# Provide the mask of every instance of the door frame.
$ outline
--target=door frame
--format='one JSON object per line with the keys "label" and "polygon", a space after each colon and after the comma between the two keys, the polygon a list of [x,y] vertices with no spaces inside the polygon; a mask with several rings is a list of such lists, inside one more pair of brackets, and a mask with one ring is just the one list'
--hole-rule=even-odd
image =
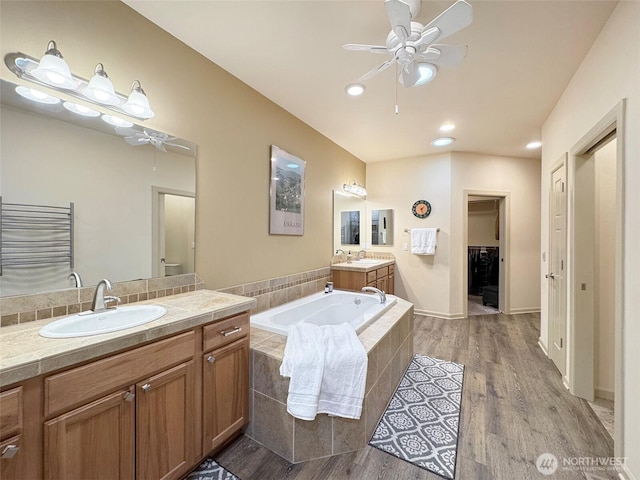
{"label": "door frame", "polygon": [[[578,168],[584,161],[589,151],[601,141],[615,131],[617,140],[616,163],[615,259],[614,302],[615,307],[614,322],[615,326],[614,343],[614,388],[615,392],[614,427],[614,453],[616,457],[624,457],[624,423],[624,362],[623,323],[624,267],[623,257],[624,251],[624,177],[625,113],[626,101],[624,98],[579,140],[569,152],[569,195],[568,240],[570,247],[568,261],[569,265],[568,292],[568,357],[567,374],[570,393],[579,397],[589,399],[594,396],[593,359],[593,340],[594,318],[581,319],[578,327],[577,307],[580,296],[581,281],[577,276],[576,261],[576,246],[581,239],[576,233],[576,220],[575,175]],[[591,332],[591,342],[580,333],[585,329]]]}
{"label": "door frame", "polygon": [[[549,215],[548,262],[544,262],[548,265],[547,270],[551,270],[551,259],[553,244],[554,218],[551,214],[551,206],[553,191],[553,174],[560,169],[564,169],[566,201],[565,206],[565,260],[567,264],[565,270],[564,278],[565,284],[565,296],[569,291],[569,278],[570,274],[569,265],[569,242],[568,238],[569,222],[569,189],[568,154],[566,151],[553,165],[550,170],[548,179],[550,188],[549,193]],[[546,344],[547,346],[547,355],[553,360],[552,356],[554,327],[551,317],[553,311],[552,304],[553,298],[550,293],[552,285],[552,280],[548,278],[547,282],[548,296],[547,301],[548,323]],[[564,372],[561,372],[564,385],[568,388],[567,374],[569,365],[569,348],[568,321],[569,301],[568,296],[565,299],[565,330],[564,337],[565,347]]]}
{"label": "door frame", "polygon": [[500,313],[511,314],[510,301],[510,234],[509,228],[510,224],[510,192],[502,191],[474,190],[463,190],[462,213],[462,221],[463,219],[462,232],[463,240],[461,253],[463,260],[462,264],[463,268],[461,289],[463,293],[463,316],[468,317],[468,303],[467,299],[468,285],[468,205],[470,196],[479,196],[499,198],[500,226],[500,234],[499,247],[500,251],[499,288],[499,309]]}
{"label": "door frame", "polygon": [[187,197],[196,199],[195,193],[187,191],[156,186],[152,186],[152,244],[151,255],[152,277],[159,277],[164,276],[164,271],[160,271],[161,269],[159,257],[159,253],[161,241],[161,230],[164,231],[164,201],[161,201],[165,194]]}

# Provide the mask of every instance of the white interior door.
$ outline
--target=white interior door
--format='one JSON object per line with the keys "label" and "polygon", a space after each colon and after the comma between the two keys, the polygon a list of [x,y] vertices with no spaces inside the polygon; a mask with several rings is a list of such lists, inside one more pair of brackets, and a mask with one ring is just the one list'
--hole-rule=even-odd
{"label": "white interior door", "polygon": [[550,224],[550,247],[549,272],[545,275],[548,281],[549,297],[549,323],[550,345],[550,357],[562,375],[566,375],[567,303],[567,267],[566,263],[567,251],[567,215],[566,164],[562,163],[559,167],[552,171],[551,175]]}

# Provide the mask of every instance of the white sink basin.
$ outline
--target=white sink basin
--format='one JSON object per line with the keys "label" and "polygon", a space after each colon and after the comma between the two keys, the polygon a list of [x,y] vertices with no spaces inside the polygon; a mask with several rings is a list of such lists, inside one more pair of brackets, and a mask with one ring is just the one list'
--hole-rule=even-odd
{"label": "white sink basin", "polygon": [[352,262],[356,264],[367,265],[374,265],[379,264],[384,262],[384,260],[374,259],[363,259],[359,260]]}
{"label": "white sink basin", "polygon": [[136,305],[113,308],[100,313],[85,312],[57,320],[46,325],[38,332],[42,336],[48,338],[66,338],[95,335],[113,332],[145,324],[163,316],[167,312],[164,307],[152,305]]}

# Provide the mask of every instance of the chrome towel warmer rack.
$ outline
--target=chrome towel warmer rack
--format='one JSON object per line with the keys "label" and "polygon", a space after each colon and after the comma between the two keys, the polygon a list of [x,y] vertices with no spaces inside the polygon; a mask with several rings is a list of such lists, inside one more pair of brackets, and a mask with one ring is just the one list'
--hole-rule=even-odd
{"label": "chrome towel warmer rack", "polygon": [[74,262],[74,206],[73,201],[66,207],[12,203],[4,203],[0,195],[0,277],[5,268],[22,268],[46,266],[60,264],[68,264],[73,270]]}

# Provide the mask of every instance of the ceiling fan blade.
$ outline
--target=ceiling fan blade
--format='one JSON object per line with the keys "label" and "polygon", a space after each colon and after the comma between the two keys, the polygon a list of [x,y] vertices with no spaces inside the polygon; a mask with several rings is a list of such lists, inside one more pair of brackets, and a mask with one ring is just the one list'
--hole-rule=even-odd
{"label": "ceiling fan blade", "polygon": [[408,88],[414,85],[417,81],[419,77],[414,61],[402,68],[402,69],[399,81],[403,87]]}
{"label": "ceiling fan blade", "polygon": [[357,44],[347,44],[343,45],[343,49],[351,51],[364,51],[372,53],[382,53],[384,54],[389,53],[388,49],[384,46],[373,45]]}
{"label": "ceiling fan blade", "polygon": [[440,29],[437,27],[433,27],[428,29],[423,29],[422,33],[419,39],[413,44],[416,49],[420,51],[426,50],[426,49],[434,40],[440,36]]}
{"label": "ceiling fan blade", "polygon": [[154,143],[154,145],[157,149],[166,153],[167,151],[162,141],[158,143]]}
{"label": "ceiling fan blade", "polygon": [[129,144],[129,145],[136,146],[143,145],[149,143],[149,139],[147,138],[135,136],[129,136],[124,138],[125,142]]}
{"label": "ceiling fan blade", "polygon": [[425,32],[434,27],[436,27],[440,30],[440,34],[435,38],[432,41],[436,39],[440,40],[470,25],[473,19],[473,7],[464,0],[459,0],[424,27]]}
{"label": "ceiling fan blade", "polygon": [[371,78],[379,73],[383,71],[390,66],[395,62],[395,59],[390,59],[383,63],[366,73],[357,80],[361,81],[365,81]]}
{"label": "ceiling fan blade", "polygon": [[450,67],[454,67],[459,65],[463,62],[467,55],[468,47],[460,45],[430,45],[423,55],[429,62],[439,66]]}
{"label": "ceiling fan blade", "polygon": [[412,14],[409,5],[400,0],[385,0],[385,6],[392,29],[399,39],[403,41],[409,38],[411,31],[411,24]]}

